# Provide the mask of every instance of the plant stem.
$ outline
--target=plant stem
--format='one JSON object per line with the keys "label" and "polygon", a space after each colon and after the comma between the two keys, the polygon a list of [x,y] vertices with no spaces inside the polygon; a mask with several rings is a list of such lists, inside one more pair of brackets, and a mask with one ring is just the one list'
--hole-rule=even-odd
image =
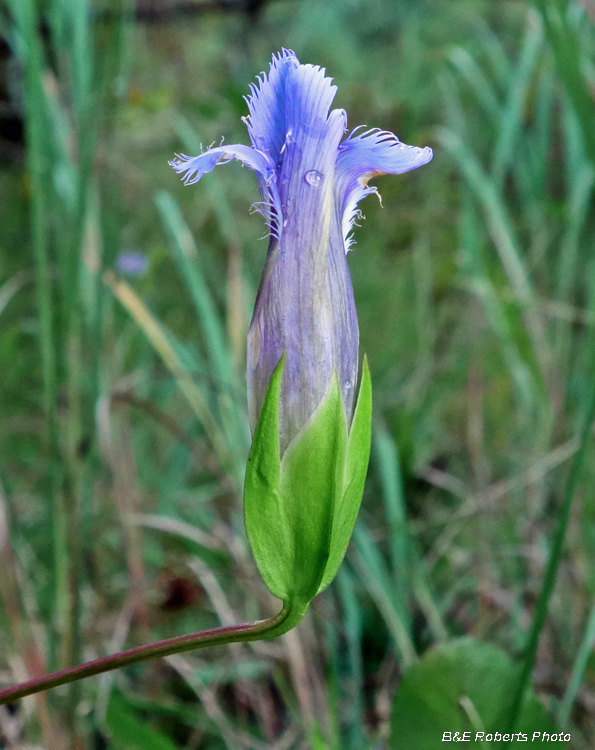
{"label": "plant stem", "polygon": [[536,605],[532,624],[526,648],[521,672],[512,704],[512,710],[508,727],[509,733],[513,732],[521,711],[524,696],[530,680],[537,652],[540,636],[547,617],[549,604],[554,588],[561,557],[572,504],[583,464],[584,456],[591,432],[591,426],[595,418],[595,386],[591,393],[586,417],[582,429],[579,448],[574,457],[568,481],[562,506],[552,541],[552,545],[543,582]]}
{"label": "plant stem", "polygon": [[274,617],[259,621],[215,628],[167,639],[128,650],[34,679],[0,691],[0,705],[14,702],[23,697],[55,687],[153,658],[162,657],[204,647],[239,642],[259,640],[280,635],[297,625],[304,615],[307,607],[294,607],[285,603],[280,613]]}

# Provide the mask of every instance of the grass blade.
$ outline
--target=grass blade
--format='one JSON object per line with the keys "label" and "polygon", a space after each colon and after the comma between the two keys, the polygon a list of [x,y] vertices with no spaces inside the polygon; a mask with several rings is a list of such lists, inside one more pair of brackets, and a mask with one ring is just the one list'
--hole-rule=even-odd
{"label": "grass blade", "polygon": [[501,184],[507,170],[511,165],[515,156],[518,137],[521,130],[523,110],[530,80],[537,61],[543,38],[541,27],[537,18],[529,15],[529,27],[526,34],[520,61],[509,82],[508,99],[500,117],[499,132],[494,152],[492,164],[492,173],[497,184]]}
{"label": "grass blade", "polygon": [[564,496],[563,502],[559,512],[543,582],[537,601],[523,661],[522,668],[514,698],[512,712],[509,724],[509,731],[513,731],[520,712],[523,700],[530,681],[539,643],[540,636],[547,617],[549,603],[554,589],[561,558],[572,505],[579,482],[587,447],[591,440],[591,431],[595,415],[595,383],[591,381],[591,391],[584,421],[581,430],[579,447],[574,457]]}
{"label": "grass blade", "polygon": [[382,614],[395,642],[404,665],[406,666],[416,660],[417,656],[407,625],[406,602],[402,600],[391,584],[391,578],[381,554],[371,540],[369,531],[359,522],[355,527],[354,536],[356,554],[353,559],[357,570],[363,582]]}
{"label": "grass blade", "polygon": [[226,440],[214,418],[203,395],[194,382],[183,359],[171,342],[171,335],[166,334],[165,330],[128,284],[116,278],[113,273],[107,272],[104,277],[106,284],[110,287],[117,298],[132,316],[175,379],[197,417],[202,424],[222,467],[230,470],[230,458]]}
{"label": "grass blade", "polygon": [[580,34],[573,26],[569,16],[570,4],[562,0],[535,0],[535,4],[542,16],[547,36],[553,52],[560,75],[579,122],[587,154],[591,164],[595,166],[595,118],[593,112],[593,105],[587,82],[582,70]]}
{"label": "grass blade", "polygon": [[571,710],[577,695],[592,652],[595,645],[595,606],[593,604],[589,617],[584,636],[573,666],[570,680],[560,706],[558,713],[558,719],[560,726],[563,730],[567,727]]}

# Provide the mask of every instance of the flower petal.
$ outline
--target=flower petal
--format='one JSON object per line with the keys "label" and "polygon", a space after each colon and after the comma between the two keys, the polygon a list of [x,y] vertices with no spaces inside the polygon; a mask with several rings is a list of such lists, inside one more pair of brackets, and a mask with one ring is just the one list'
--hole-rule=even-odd
{"label": "flower petal", "polygon": [[177,153],[175,160],[168,162],[177,173],[184,175],[184,183],[187,185],[196,183],[206,174],[213,170],[217,164],[223,164],[233,159],[239,160],[256,172],[263,203],[267,206],[267,212],[262,212],[257,203],[257,209],[265,218],[272,234],[278,237],[282,226],[280,197],[276,182],[275,165],[267,154],[249,146],[240,144],[213,148],[195,157]]}
{"label": "flower petal", "polygon": [[427,147],[422,149],[404,144],[391,132],[374,129],[356,135],[357,127],[340,146],[336,164],[336,170],[338,194],[337,198],[342,218],[342,228],[346,252],[350,249],[354,240],[348,235],[358,214],[357,205],[361,199],[372,193],[378,193],[375,187],[368,187],[368,180],[375,176],[383,174],[400,174],[417,168],[429,162],[433,156],[432,148]]}
{"label": "flower petal", "polygon": [[210,149],[195,157],[188,156],[184,154],[176,154],[176,159],[168,162],[178,174],[184,174],[184,184],[193,184],[199,181],[203,175],[209,173],[218,163],[226,163],[234,158],[239,160],[261,175],[268,184],[274,176],[275,170],[274,165],[266,154],[248,146],[240,145],[222,146]]}
{"label": "flower petal", "polygon": [[[280,168],[280,190],[284,204],[289,194],[297,202],[300,198],[305,199],[312,188],[321,188],[323,181],[325,193],[331,187],[338,145],[345,131],[346,117],[345,110],[334,110],[329,113],[337,88],[325,74],[325,70],[317,66],[306,64],[293,69],[287,79],[285,95],[285,139],[282,150],[283,162]],[[322,203],[319,197],[317,203]]]}
{"label": "flower petal", "polygon": [[268,154],[274,163],[278,163],[285,140],[286,133],[285,112],[285,89],[288,76],[293,68],[299,67],[299,62],[292,51],[283,49],[280,54],[273,56],[268,75],[264,73],[259,77],[257,85],[251,84],[251,96],[246,98],[250,114],[245,120],[253,147]]}
{"label": "flower petal", "polygon": [[285,84],[285,126],[287,130],[278,165],[278,181],[283,210],[283,233],[278,244],[271,242],[248,336],[248,384],[250,420],[255,427],[272,373],[284,353],[286,358],[281,394],[280,443],[283,451],[308,421],[325,396],[333,370],[338,375],[347,421],[351,419],[358,364],[358,328],[353,294],[335,201],[335,167],[339,145],[345,133],[346,113],[338,109],[329,112],[336,90],[322,68],[302,64],[290,71]]}
{"label": "flower petal", "polygon": [[[280,243],[272,242],[263,274],[248,335],[247,368],[249,417],[254,432],[267,391],[271,376],[283,353],[286,357],[281,396],[280,429],[280,445],[282,453],[308,421],[324,397],[334,370],[338,377],[348,426],[351,422],[358,368],[359,333],[354,297],[338,219],[336,212],[330,219],[329,235],[322,235],[315,246],[302,245],[297,235],[285,230]],[[304,262],[304,247],[309,253]]]}

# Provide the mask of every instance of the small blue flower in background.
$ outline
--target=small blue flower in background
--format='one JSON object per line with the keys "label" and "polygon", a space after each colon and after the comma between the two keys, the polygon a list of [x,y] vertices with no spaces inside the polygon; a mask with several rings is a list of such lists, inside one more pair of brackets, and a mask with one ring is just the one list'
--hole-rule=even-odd
{"label": "small blue flower in background", "polygon": [[136,250],[122,250],[116,258],[116,268],[119,273],[139,277],[144,275],[148,268],[148,260],[146,256],[143,252]]}
{"label": "small blue flower in background", "polygon": [[430,162],[433,150],[405,145],[390,131],[354,129],[345,139],[347,116],[343,109],[329,111],[337,89],[318,66],[300,64],[293,52],[285,50],[273,57],[268,75],[262,74],[247,100],[250,114],[246,121],[252,145],[217,146],[195,157],[180,155],[169,164],[191,185],[217,165],[237,158],[256,172],[262,200],[255,205],[268,222],[270,243],[249,332],[247,373],[250,423],[254,432],[273,371],[286,352],[280,403],[280,440],[282,453],[315,411],[327,391],[333,370],[337,373],[348,425],[352,417],[355,387],[357,382],[359,330],[346,255],[354,242],[350,233],[358,214],[358,201],[377,190],[368,186],[368,180],[379,174],[401,174]]}

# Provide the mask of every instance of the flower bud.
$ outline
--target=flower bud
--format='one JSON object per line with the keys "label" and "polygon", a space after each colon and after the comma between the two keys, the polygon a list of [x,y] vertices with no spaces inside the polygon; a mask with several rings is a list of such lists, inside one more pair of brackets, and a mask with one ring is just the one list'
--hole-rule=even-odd
{"label": "flower bud", "polygon": [[353,242],[350,231],[358,214],[358,201],[377,190],[368,186],[368,179],[379,174],[406,172],[430,161],[433,151],[404,145],[391,133],[378,130],[351,133],[345,140],[346,115],[343,110],[330,110],[336,89],[318,66],[302,65],[291,51],[273,57],[268,76],[263,75],[249,97],[247,125],[252,145],[217,146],[196,157],[179,156],[171,165],[192,184],[220,163],[237,158],[256,171],[262,200],[254,206],[265,216],[270,232],[269,246],[248,336],[247,374],[249,415],[253,437],[246,473],[244,500],[246,528],[257,566],[269,590],[301,616],[313,597],[332,582],[347,549],[361,501],[370,453],[372,398],[368,364],[364,368],[356,408],[353,397],[358,376],[358,324],[346,255]]}

